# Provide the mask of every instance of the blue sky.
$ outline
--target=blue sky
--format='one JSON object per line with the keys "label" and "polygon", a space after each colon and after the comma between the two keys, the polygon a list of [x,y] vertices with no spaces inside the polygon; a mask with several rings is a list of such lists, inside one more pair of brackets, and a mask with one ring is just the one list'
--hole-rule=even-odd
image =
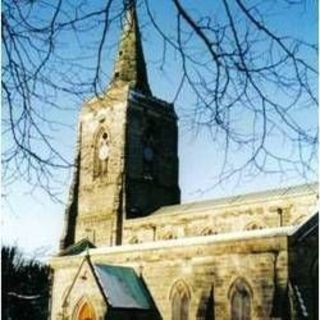
{"label": "blue sky", "polygon": [[[186,108],[193,103],[194,98],[188,90],[184,90],[176,103],[176,110],[180,118],[179,133],[180,184],[183,202],[214,198],[296,184],[305,182],[296,172],[289,172],[285,175],[275,175],[261,174],[254,176],[248,172],[243,174],[240,180],[236,177],[213,188],[216,182],[221,163],[221,144],[217,141],[213,141],[208,131],[202,129],[197,133],[188,129],[184,124],[184,113]],[[31,190],[29,185],[21,180],[3,189],[5,195],[2,201],[2,238],[4,244],[16,244],[30,255],[46,252],[53,252],[57,249],[60,235],[63,225],[64,204],[51,201],[45,193],[39,189]],[[169,50],[167,54],[167,64],[161,69],[162,44],[158,37],[154,36],[149,25],[143,27],[144,50],[148,65],[148,73],[151,86],[154,95],[168,101],[172,101],[181,76],[174,52]],[[315,42],[317,36],[316,27],[315,3],[311,2],[303,6],[279,6],[276,12],[272,6],[273,1],[266,1],[264,8],[267,18],[273,29],[292,36]],[[81,104],[79,100],[69,100],[61,96],[56,98],[60,105],[70,107],[67,111],[47,110],[48,115],[53,119],[57,119],[64,122],[68,127],[59,127],[53,133],[57,147],[68,159],[73,159],[77,119]],[[103,67],[106,74],[105,85],[112,69],[115,52],[114,46],[118,38],[117,25],[107,34],[107,42],[103,57]],[[163,25],[169,33],[175,29],[175,19],[172,13],[172,4],[168,2],[157,1],[152,8],[159,21],[166,21]],[[199,1],[196,9],[193,1],[189,0],[182,3],[193,10],[189,11],[195,15],[205,14],[209,15],[219,9],[211,5],[211,1]],[[71,57],[79,48],[71,35],[67,32],[61,41],[65,57]],[[55,177],[63,182],[61,199],[65,200],[69,186],[70,172],[60,170]],[[301,117],[305,123],[315,124],[316,115],[306,112],[302,112]],[[234,162],[241,161],[243,154],[243,149],[231,156]],[[94,63],[94,57],[85,59],[85,63]],[[144,21],[145,12],[140,12],[140,21]],[[283,148],[279,140],[273,148]],[[78,41],[82,44],[87,43],[85,38]],[[85,78],[86,73],[79,75]]]}

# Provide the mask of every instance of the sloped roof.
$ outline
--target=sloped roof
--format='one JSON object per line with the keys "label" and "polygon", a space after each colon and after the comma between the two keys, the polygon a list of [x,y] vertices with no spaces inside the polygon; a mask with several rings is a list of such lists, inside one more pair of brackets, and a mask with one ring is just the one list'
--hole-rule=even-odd
{"label": "sloped roof", "polygon": [[319,213],[318,211],[313,214],[313,215],[309,217],[304,221],[292,232],[291,236],[293,237],[294,241],[300,242],[307,238],[308,237],[314,235],[318,235],[319,219]]}
{"label": "sloped roof", "polygon": [[153,309],[153,304],[152,299],[141,278],[139,278],[134,270],[129,267],[115,266],[100,264],[93,264],[93,268],[102,290],[110,306],[115,309],[120,308],[130,309],[149,310]]}
{"label": "sloped roof", "polygon": [[234,196],[202,201],[193,202],[182,204],[166,206],[162,207],[154,212],[150,216],[146,217],[147,219],[155,215],[177,214],[190,212],[190,213],[208,210],[221,206],[229,205],[240,205],[248,201],[265,200],[269,200],[276,199],[278,200],[305,194],[312,194],[317,196],[319,187],[318,183],[311,183],[283,188],[273,189],[264,191],[245,194],[238,195]]}

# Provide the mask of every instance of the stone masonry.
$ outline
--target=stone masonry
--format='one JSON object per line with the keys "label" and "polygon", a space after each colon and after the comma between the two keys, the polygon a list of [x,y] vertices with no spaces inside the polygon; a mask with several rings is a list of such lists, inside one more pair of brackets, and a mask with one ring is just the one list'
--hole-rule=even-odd
{"label": "stone masonry", "polygon": [[[145,285],[152,299],[159,318],[165,320],[222,320],[313,319],[318,314],[316,276],[318,269],[318,222],[316,212],[318,199],[317,184],[310,184],[207,201],[180,204],[177,116],[173,105],[152,96],[148,80],[134,1],[125,1],[126,6],[123,31],[120,40],[119,49],[111,82],[104,93],[89,100],[82,107],[79,121],[74,173],[65,214],[65,223],[60,245],[60,254],[52,258],[50,263],[53,273],[51,308],[51,320],[83,320],[80,310],[85,305],[91,313],[90,320],[116,319],[138,320],[156,320],[141,311],[122,308],[114,318],[110,312],[110,301],[102,293],[101,284],[90,268],[89,261],[105,265],[131,267]],[[70,249],[87,240],[88,247],[85,251],[73,253]]]}

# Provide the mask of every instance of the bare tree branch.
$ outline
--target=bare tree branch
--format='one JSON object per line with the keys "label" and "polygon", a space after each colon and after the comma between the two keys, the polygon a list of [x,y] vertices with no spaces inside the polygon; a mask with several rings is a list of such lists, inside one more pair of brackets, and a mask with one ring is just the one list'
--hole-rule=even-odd
{"label": "bare tree branch", "polygon": [[[272,24],[275,13],[283,13],[280,8],[286,8],[287,16],[298,7],[305,11],[311,4],[302,0],[276,0],[270,9],[264,1],[222,0],[205,6],[211,9],[206,11],[188,6],[181,0],[168,0],[172,17],[176,17],[174,29],[168,29],[165,21],[160,20],[156,12],[161,4],[145,0],[139,0],[137,4],[138,10],[145,13],[141,22],[162,45],[159,68],[163,71],[170,62],[168,58],[169,52],[176,55],[176,68],[180,70],[176,90],[172,92],[173,101],[177,104],[182,125],[197,132],[207,130],[215,143],[219,143],[223,152],[220,172],[216,178],[217,183],[246,173],[254,176],[260,173],[286,173],[295,170],[303,177],[310,179],[316,174],[315,161],[317,153],[318,134],[316,121],[302,121],[301,115],[309,114],[315,117],[318,103],[316,91],[318,71],[316,66],[317,44],[298,37],[289,30],[280,30]],[[2,69],[3,129],[4,145],[2,158],[4,183],[9,184],[19,179],[24,179],[34,186],[40,186],[55,198],[57,193],[53,186],[56,170],[72,168],[72,161],[65,158],[55,138],[55,133],[67,125],[56,114],[62,115],[88,97],[94,95],[99,96],[104,92],[108,79],[105,61],[106,54],[116,46],[116,42],[108,37],[121,23],[126,1],[122,0],[97,1],[92,4],[85,0],[69,1],[14,1],[4,0],[3,4],[2,23],[3,61]],[[188,108],[180,108],[181,97],[185,91],[191,92],[193,99]],[[235,152],[241,152],[241,160],[235,161]],[[61,101],[72,101],[69,106],[62,105]],[[274,147],[281,142],[284,148]]]}

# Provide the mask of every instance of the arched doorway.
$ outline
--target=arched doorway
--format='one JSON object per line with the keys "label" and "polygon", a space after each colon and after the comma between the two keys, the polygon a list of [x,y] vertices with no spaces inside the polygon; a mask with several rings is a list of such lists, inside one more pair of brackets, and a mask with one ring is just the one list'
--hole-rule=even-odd
{"label": "arched doorway", "polygon": [[96,320],[95,312],[93,308],[88,302],[84,302],[80,308],[77,316],[77,320]]}

